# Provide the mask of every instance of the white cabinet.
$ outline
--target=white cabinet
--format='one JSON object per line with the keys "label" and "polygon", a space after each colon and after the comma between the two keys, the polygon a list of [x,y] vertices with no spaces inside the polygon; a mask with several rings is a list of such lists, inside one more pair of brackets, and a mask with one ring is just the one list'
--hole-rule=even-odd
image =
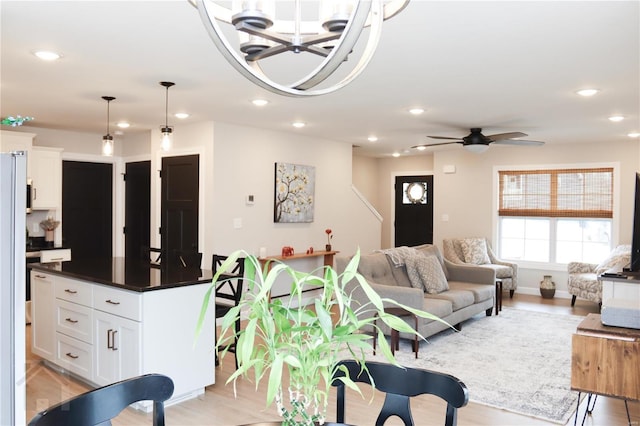
{"label": "white cabinet", "polygon": [[96,310],[94,316],[94,326],[95,339],[94,352],[94,367],[93,382],[101,386],[141,374],[140,355],[140,323],[132,320]]}
{"label": "white cabinet", "polygon": [[40,254],[40,263],[62,262],[71,260],[71,249],[53,249],[51,250],[42,250]]}
{"label": "white cabinet", "polygon": [[62,178],[62,149],[34,146],[31,153],[31,157],[29,161],[31,171],[33,199],[32,204],[32,208],[36,210],[56,210],[61,208]]}
{"label": "white cabinet", "polygon": [[32,352],[46,359],[51,359],[55,358],[56,351],[55,334],[55,306],[54,302],[55,298],[54,277],[53,275],[37,271],[31,271],[31,281],[32,335]]}
{"label": "white cabinet", "polygon": [[638,301],[638,306],[640,306],[640,281],[636,280],[618,279],[613,280],[602,279],[602,301],[604,302],[609,299],[613,298],[625,300]]}
{"label": "white cabinet", "polygon": [[0,130],[0,152],[23,151],[27,153],[27,177],[31,177],[31,160],[33,139],[34,139],[36,135],[31,133],[19,132]]}
{"label": "white cabinet", "polygon": [[[215,340],[213,310],[209,310],[202,333],[198,341],[194,343],[194,334],[203,298],[209,283],[138,292],[73,278],[61,274],[32,270],[32,282],[33,317],[32,322],[33,343],[32,350],[49,362],[74,374],[92,385],[101,386],[141,374],[160,373],[172,378],[175,388],[172,400],[178,401],[195,397],[204,393],[205,387],[215,383],[215,372],[213,344]],[[152,404],[144,402],[136,406],[146,411],[152,408]]]}

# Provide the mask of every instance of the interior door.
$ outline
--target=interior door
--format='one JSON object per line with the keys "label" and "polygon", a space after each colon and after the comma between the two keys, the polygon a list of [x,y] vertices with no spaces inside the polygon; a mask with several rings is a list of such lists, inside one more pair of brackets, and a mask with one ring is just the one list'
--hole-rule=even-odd
{"label": "interior door", "polygon": [[132,258],[137,258],[143,254],[142,247],[150,247],[150,217],[151,213],[150,204],[150,177],[151,165],[150,161],[135,162],[127,163],[125,167],[125,257]]}
{"label": "interior door", "polygon": [[73,258],[112,257],[113,228],[112,230],[113,168],[112,164],[71,161],[63,161],[62,196],[63,228],[63,245],[71,249]]}
{"label": "interior door", "polygon": [[198,250],[198,223],[199,201],[199,155],[188,155],[186,156],[166,157],[162,158],[161,185],[161,247],[166,256],[170,257],[172,252]]}
{"label": "interior door", "polygon": [[395,180],[395,218],[394,222],[395,246],[411,246],[428,243],[433,244],[433,175],[424,175],[420,176],[397,176]]}

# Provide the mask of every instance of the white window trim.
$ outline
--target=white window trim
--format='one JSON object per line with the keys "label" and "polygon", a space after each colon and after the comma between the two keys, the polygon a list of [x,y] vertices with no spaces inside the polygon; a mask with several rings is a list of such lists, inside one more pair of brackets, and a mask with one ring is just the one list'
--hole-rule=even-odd
{"label": "white window trim", "polygon": [[[612,248],[619,244],[620,198],[620,162],[607,162],[605,163],[576,163],[554,164],[524,165],[497,165],[493,167],[492,184],[492,197],[494,209],[492,216],[492,239],[496,253],[500,252],[499,228],[498,221],[499,223],[498,208],[499,206],[498,173],[500,171],[535,170],[550,170],[565,169],[588,168],[613,168],[613,206],[612,229]],[[566,271],[566,264],[559,263],[524,261],[516,261],[521,268],[531,269]]]}

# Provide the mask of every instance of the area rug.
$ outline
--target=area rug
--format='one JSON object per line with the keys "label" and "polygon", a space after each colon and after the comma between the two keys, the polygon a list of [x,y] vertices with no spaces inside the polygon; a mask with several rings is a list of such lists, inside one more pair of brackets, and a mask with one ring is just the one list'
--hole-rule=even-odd
{"label": "area rug", "polygon": [[[403,366],[423,368],[447,373],[455,376],[464,382],[469,390],[470,401],[565,425],[575,411],[578,393],[570,390],[571,360],[571,338],[578,325],[584,318],[579,316],[561,315],[506,308],[497,316],[485,317],[483,313],[463,323],[461,332],[447,331],[431,337],[420,345],[419,359],[415,359],[408,340],[401,339],[400,351],[396,351],[396,358]],[[383,360],[379,353],[371,359]]]}

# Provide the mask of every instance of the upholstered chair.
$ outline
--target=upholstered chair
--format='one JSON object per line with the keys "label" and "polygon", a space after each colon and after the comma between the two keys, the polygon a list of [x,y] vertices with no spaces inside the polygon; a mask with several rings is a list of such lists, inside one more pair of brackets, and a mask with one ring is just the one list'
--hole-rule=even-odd
{"label": "upholstered chair", "polygon": [[518,264],[505,261],[498,258],[492,250],[488,239],[482,237],[478,238],[465,238],[443,239],[443,251],[445,259],[455,264],[479,266],[494,269],[496,273],[496,278],[502,280],[502,286],[503,290],[509,290],[510,298],[513,298],[514,293],[517,288],[517,280]]}
{"label": "upholstered chair", "polygon": [[568,292],[572,295],[571,306],[574,306],[577,297],[597,303],[602,305],[602,283],[596,278],[601,274],[605,272],[621,272],[623,267],[627,266],[630,262],[631,245],[619,245],[603,261],[598,264],[579,262],[570,262],[568,265]]}

